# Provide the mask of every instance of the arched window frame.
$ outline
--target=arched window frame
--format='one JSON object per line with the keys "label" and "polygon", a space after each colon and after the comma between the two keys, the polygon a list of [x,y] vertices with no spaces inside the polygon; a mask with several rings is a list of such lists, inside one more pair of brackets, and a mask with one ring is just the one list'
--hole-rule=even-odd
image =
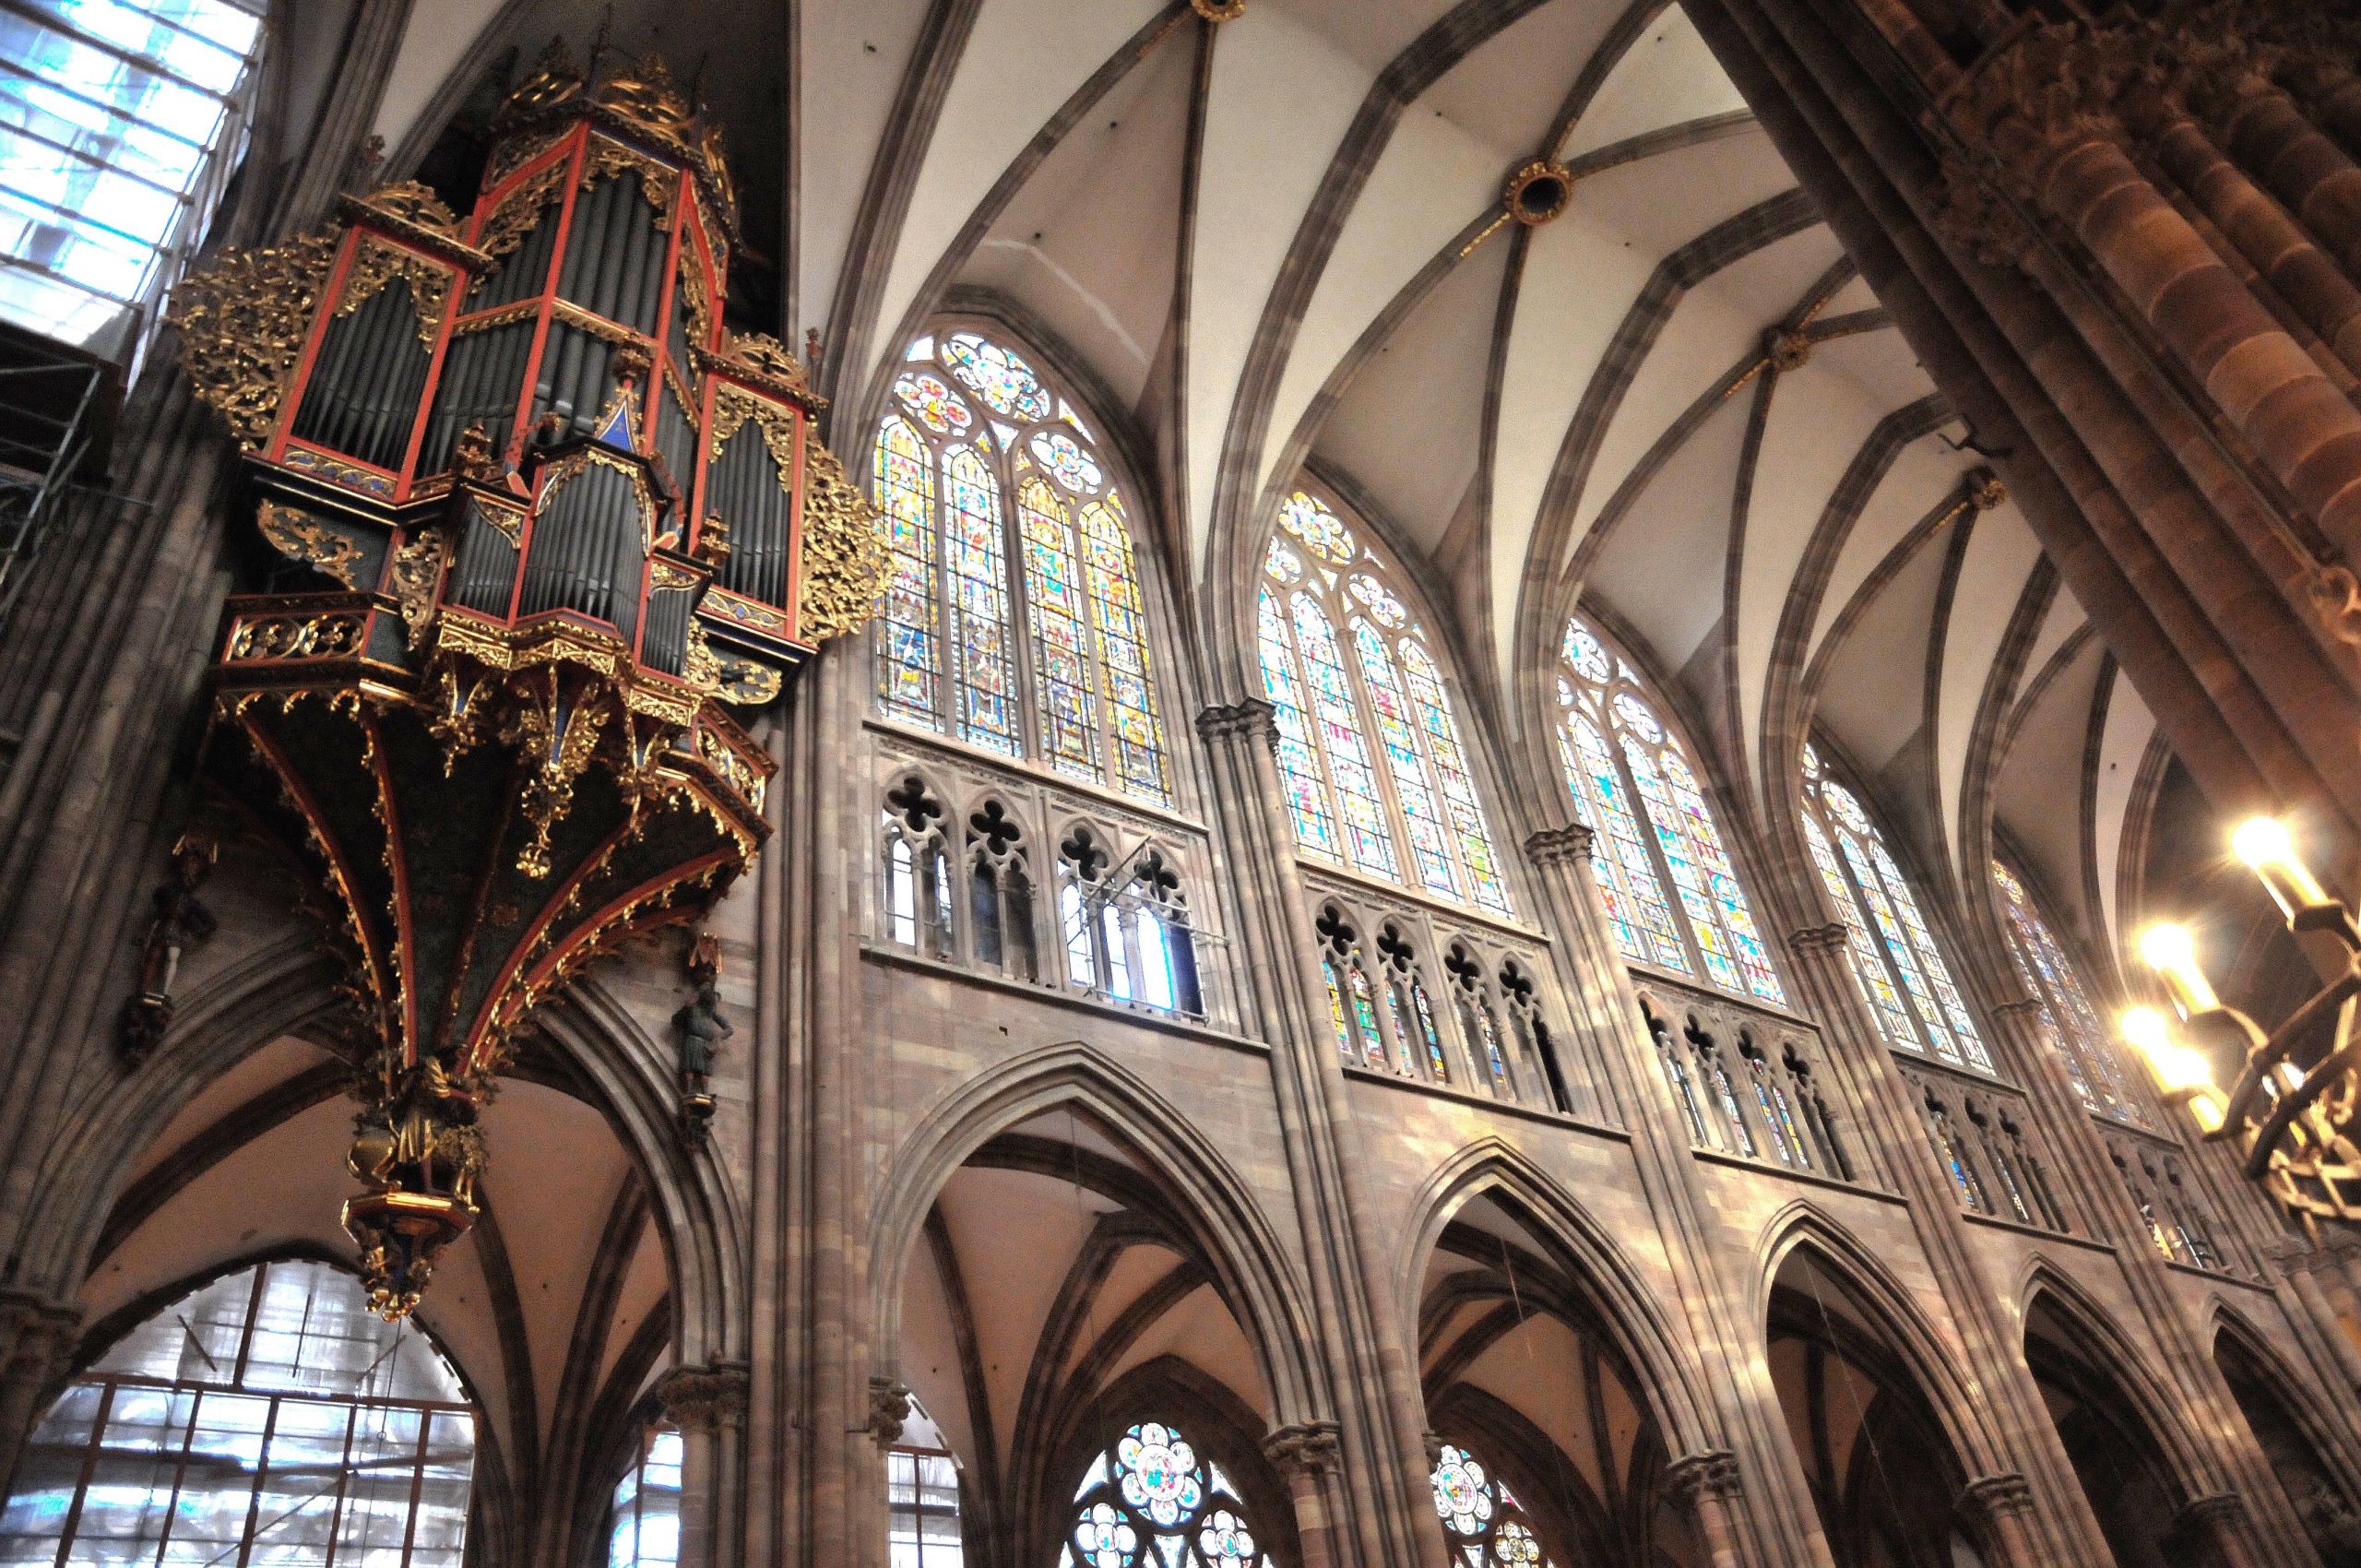
{"label": "arched window frame", "polygon": [[1711,803],[1709,790],[1679,730],[1640,671],[1585,617],[1571,615],[1560,647],[1555,728],[1562,773],[1583,824],[1593,829],[1591,860],[1614,938],[1625,957],[1709,983],[1727,994],[1785,1006],[1787,996],[1754,918],[1735,849]]}
{"label": "arched window frame", "polygon": [[1056,912],[1063,977],[1069,986],[1096,997],[1146,1010],[1192,1017],[1206,1016],[1197,940],[1176,857],[1149,840],[1137,843],[1119,860],[1113,853],[1114,836],[1087,823],[1078,823],[1059,837]]}
{"label": "arched window frame", "polygon": [[1445,1538],[1450,1560],[1475,1568],[1558,1568],[1569,1560],[1553,1550],[1542,1527],[1495,1468],[1464,1444],[1444,1441],[1430,1478],[1434,1503]]}
{"label": "arched window frame", "polygon": [[2142,1075],[2129,1072],[2094,1004],[2081,966],[2056,932],[2035,885],[2008,856],[1995,856],[1989,866],[2003,936],[2028,998],[2039,1004],[2037,1016],[2046,1039],[2053,1045],[2085,1108],[2095,1114],[2153,1131],[2159,1123],[2142,1091],[2134,1086]]}
{"label": "arched window frame", "polygon": [[[1268,1568],[1273,1560],[1268,1542],[1278,1539],[1277,1523],[1259,1519],[1242,1490],[1202,1443],[1206,1436],[1195,1425],[1155,1415],[1127,1425],[1089,1459],[1069,1506],[1057,1568]],[[1175,1542],[1169,1551],[1158,1541]]]}
{"label": "arched window frame", "polygon": [[[1109,427],[1040,352],[995,322],[944,321],[907,346],[877,428],[871,486],[885,518],[893,572],[879,634],[876,697],[881,713],[1076,780],[1169,808],[1179,802],[1177,758],[1164,718],[1171,677],[1154,576],[1155,553],[1142,535],[1137,487],[1103,434]],[[983,345],[967,363],[987,367],[967,374],[955,360],[960,344]],[[991,365],[1014,362],[1031,381],[991,374]],[[963,517],[979,524],[964,533],[950,526]]]}
{"label": "arched window frame", "polygon": [[1332,494],[1308,481],[1287,497],[1265,549],[1257,585],[1256,642],[1266,697],[1275,708],[1281,779],[1300,853],[1505,919],[1514,913],[1505,873],[1496,850],[1468,729],[1445,663],[1413,607],[1417,600],[1398,566],[1374,542],[1374,529]]}
{"label": "arched window frame", "polygon": [[1024,825],[1001,799],[987,794],[967,815],[966,861],[968,882],[967,945],[974,962],[1014,979],[1030,981],[1038,977],[1038,959],[1034,886]]}
{"label": "arched window frame", "polygon": [[1994,1076],[1993,1062],[1909,879],[1858,792],[1834,776],[1816,747],[1807,742],[1802,761],[1802,824],[1809,851],[1833,911],[1845,927],[1854,973],[1872,1017],[1887,1044],[1962,1069]]}
{"label": "arched window frame", "polygon": [[952,855],[943,826],[947,819],[942,798],[921,773],[900,774],[885,794],[881,807],[880,906],[877,930],[892,944],[932,957],[950,959],[956,952],[958,919]]}
{"label": "arched window frame", "polygon": [[[73,1463],[56,1538],[61,1558],[77,1562],[135,1545],[137,1557],[154,1560],[177,1542],[214,1560],[244,1561],[255,1551],[338,1542],[338,1556],[383,1558],[393,1568],[451,1568],[462,1560],[481,1418],[451,1359],[412,1321],[388,1327],[370,1311],[363,1284],[339,1264],[281,1255],[240,1264],[151,1297],[140,1319],[68,1384],[36,1430],[16,1479],[6,1530],[19,1545],[50,1533],[27,1529],[21,1508],[47,1515],[52,1491],[41,1483],[45,1450],[61,1451],[69,1438],[87,1451]],[[189,1492],[195,1477],[235,1470],[247,1502],[210,1515]],[[294,1324],[262,1317],[288,1270],[306,1270],[303,1313]],[[84,1533],[85,1497],[95,1489],[111,1496],[100,1523],[121,1525],[132,1511],[135,1535]],[[130,1365],[151,1331],[179,1368],[172,1376]],[[393,1391],[406,1363],[442,1385],[432,1397]],[[212,1291],[217,1310],[243,1293],[234,1338],[219,1335],[232,1320],[208,1316],[200,1301]],[[327,1381],[344,1368],[331,1347],[356,1345],[359,1372],[350,1390]],[[313,1313],[324,1286],[345,1292],[340,1317]],[[398,1348],[406,1336],[433,1359],[422,1367]],[[146,1505],[128,1512],[123,1494],[145,1485]],[[365,1357],[375,1339],[389,1334],[395,1346]],[[445,1493],[430,1519],[421,1510],[433,1491]],[[323,1442],[336,1443],[337,1463],[324,1464]],[[191,1531],[235,1529],[235,1540]],[[397,1521],[390,1554],[382,1529]],[[76,1540],[94,1556],[65,1555]],[[311,1419],[279,1419],[290,1410],[309,1411]],[[294,1493],[279,1475],[301,1476]],[[362,1332],[336,1333],[339,1320]],[[454,1468],[451,1443],[464,1444]]]}

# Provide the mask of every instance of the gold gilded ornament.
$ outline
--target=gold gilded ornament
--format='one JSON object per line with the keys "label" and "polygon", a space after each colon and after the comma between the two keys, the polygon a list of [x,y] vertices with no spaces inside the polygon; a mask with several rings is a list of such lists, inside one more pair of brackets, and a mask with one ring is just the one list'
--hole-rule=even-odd
{"label": "gold gilded ornament", "polygon": [[302,350],[314,308],[333,261],[337,241],[333,234],[315,234],[264,249],[225,251],[212,269],[185,278],[172,291],[167,320],[181,335],[181,362],[197,397],[220,414],[242,448],[255,451],[269,441],[291,371]]}
{"label": "gold gilded ornament", "polygon": [[309,514],[278,503],[265,502],[258,507],[257,525],[267,540],[280,553],[332,577],[350,591],[360,588],[353,567],[363,558],[361,549]]}
{"label": "gold gilded ornament", "polygon": [[815,642],[857,630],[872,617],[887,575],[887,552],[879,529],[880,516],[826,446],[813,443],[806,468],[799,628],[804,639]]}
{"label": "gold gilded ornament", "polygon": [[334,313],[338,317],[350,315],[397,279],[409,283],[416,312],[416,329],[422,344],[431,350],[455,280],[455,273],[420,255],[365,234],[360,241]]}

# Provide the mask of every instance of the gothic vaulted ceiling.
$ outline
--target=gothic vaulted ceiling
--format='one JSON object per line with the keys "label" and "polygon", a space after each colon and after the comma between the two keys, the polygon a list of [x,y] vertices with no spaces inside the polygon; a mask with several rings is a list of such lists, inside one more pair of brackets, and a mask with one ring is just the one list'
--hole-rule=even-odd
{"label": "gothic vaulted ceiling", "polygon": [[[1874,783],[1932,872],[1974,866],[1992,812],[2062,908],[2098,931],[2113,919],[2123,821],[2153,731],[2012,506],[1968,504],[1979,456],[1681,11],[1654,0],[1247,0],[1235,20],[1207,22],[1183,0],[622,0],[608,35],[625,49],[657,42],[729,124],[753,247],[777,264],[778,335],[820,331],[839,446],[856,455],[901,343],[945,307],[996,313],[1103,399],[1168,525],[1161,545],[1221,699],[1247,695],[1235,628],[1274,502],[1307,465],[1373,517],[1449,607],[1467,684],[1500,734],[1518,731],[1519,671],[1540,668],[1576,600],[1598,611],[1669,683],[1741,811],[1757,811],[1809,714]],[[557,31],[585,45],[605,8],[590,0],[420,0],[379,118],[398,171],[459,104]],[[1576,182],[1565,214],[1539,227],[1501,220],[1509,172],[1538,156],[1563,162]]]}

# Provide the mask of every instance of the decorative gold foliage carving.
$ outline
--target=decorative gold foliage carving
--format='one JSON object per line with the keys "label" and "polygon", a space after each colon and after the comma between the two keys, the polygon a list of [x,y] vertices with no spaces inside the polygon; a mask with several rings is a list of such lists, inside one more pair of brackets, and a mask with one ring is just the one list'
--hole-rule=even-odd
{"label": "decorative gold foliage carving", "polygon": [[813,398],[805,367],[787,346],[766,333],[742,334],[731,332],[726,336],[720,356],[809,400]]}
{"label": "decorative gold foliage carving", "polygon": [[600,180],[624,173],[638,173],[647,200],[653,210],[653,223],[658,230],[668,232],[673,228],[679,172],[640,150],[601,137],[591,137],[580,187],[587,190]]}
{"label": "decorative gold foliage carving", "polygon": [[808,453],[801,545],[801,587],[798,630],[805,639],[815,642],[856,630],[871,618],[886,579],[887,559],[877,512],[827,447],[814,441]]}
{"label": "decorative gold foliage carving", "polygon": [[711,308],[704,269],[695,257],[683,250],[677,271],[678,286],[688,323],[691,350],[701,348],[710,339]]}
{"label": "decorative gold foliage carving", "polygon": [[760,426],[765,446],[779,470],[781,487],[791,487],[794,469],[795,422],[791,415],[778,406],[724,382],[717,383],[709,450],[710,459],[718,460],[728,444],[751,418]]}
{"label": "decorative gold foliage carving", "polygon": [[417,312],[416,328],[422,343],[431,350],[448,302],[455,274],[415,253],[366,235],[362,236],[334,313],[339,317],[351,315],[398,278],[409,282]]}
{"label": "decorative gold foliage carving", "polygon": [[219,413],[243,448],[255,450],[267,442],[276,422],[289,375],[302,350],[311,317],[336,254],[337,236],[326,233],[302,237],[281,245],[251,251],[228,250],[211,270],[185,278],[172,292],[168,320],[181,334],[181,361],[198,398]]}
{"label": "decorative gold foliage carving", "polygon": [[449,238],[457,238],[460,220],[429,186],[415,181],[385,184],[361,199],[361,204],[392,220]]}
{"label": "decorative gold foliage carving", "polygon": [[267,541],[280,553],[331,576],[349,590],[360,588],[353,570],[363,555],[360,548],[305,512],[276,503],[263,502],[258,510],[256,524]]}
{"label": "decorative gold foliage carving", "polygon": [[394,589],[410,641],[415,645],[422,630],[434,615],[434,600],[442,564],[443,539],[439,529],[426,528],[394,553],[392,572]]}
{"label": "decorative gold foliage carving", "polygon": [[543,168],[511,190],[485,220],[478,236],[478,248],[496,259],[515,251],[542,218],[545,209],[564,186],[567,172],[567,161],[561,158]]}

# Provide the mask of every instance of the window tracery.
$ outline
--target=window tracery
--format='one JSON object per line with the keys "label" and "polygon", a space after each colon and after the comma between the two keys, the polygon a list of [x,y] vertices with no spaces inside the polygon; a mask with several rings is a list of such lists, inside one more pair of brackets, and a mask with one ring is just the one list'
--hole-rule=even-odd
{"label": "window tracery", "polygon": [[1453,1556],[1473,1568],[1558,1568],[1553,1558],[1544,1549],[1527,1513],[1506,1483],[1467,1450],[1448,1443],[1441,1445],[1438,1461],[1430,1478],[1435,1506]]}
{"label": "window tracery", "polygon": [[364,1562],[397,1568],[460,1568],[478,1436],[475,1417],[454,1370],[415,1326],[377,1318],[359,1280],[326,1264],[285,1260],[243,1269],[192,1290],[136,1327],[61,1393],[30,1440],[1,1528],[17,1561],[74,1562]]}
{"label": "window tracery", "polygon": [[1059,846],[1059,910],[1069,982],[1090,993],[1161,1011],[1202,1017],[1204,1007],[1194,933],[1178,873],[1160,850],[1138,849],[1118,867],[1100,839],[1087,826],[1076,827]]}
{"label": "window tracery", "polygon": [[2039,910],[2026,884],[1997,859],[1989,863],[1994,883],[2000,892],[2005,931],[2012,959],[2030,997],[2039,1004],[2038,1018],[2046,1038],[2052,1043],[2086,1110],[2142,1127],[2154,1125],[2146,1104],[2132,1088],[2076,967]]}
{"label": "window tracery", "polygon": [[1217,1464],[1202,1455],[1176,1425],[1149,1420],[1134,1425],[1092,1461],[1074,1498],[1074,1514],[1060,1557],[1060,1568],[1266,1568],[1269,1560],[1252,1526],[1247,1504]]}
{"label": "window tracery", "polygon": [[1592,865],[1617,944],[1625,956],[1705,980],[1728,993],[1785,1004],[1786,998],[1724,838],[1680,741],[1662,720],[1636,670],[1609,652],[1594,629],[1578,616],[1570,618],[1561,646],[1558,682],[1560,758],[1582,823],[1594,829]]}
{"label": "window tracery", "polygon": [[1023,829],[1000,801],[989,798],[969,815],[967,829],[971,943],[975,962],[1020,980],[1032,980],[1038,973],[1032,886],[1027,872]]}
{"label": "window tracery", "polygon": [[1275,709],[1280,774],[1299,846],[1305,853],[1504,915],[1511,907],[1459,725],[1439,663],[1385,564],[1327,501],[1298,490],[1282,504],[1277,529],[1267,546],[1257,603],[1257,640],[1265,694]]}
{"label": "window tracery", "polygon": [[886,794],[882,817],[884,886],[882,892],[882,927],[887,939],[901,946],[936,957],[950,957],[955,948],[954,909],[949,854],[942,826],[945,809],[918,775],[904,778]]}
{"label": "window tracery", "polygon": [[923,336],[909,347],[876,439],[872,481],[894,562],[879,642],[878,700],[883,712],[1010,756],[1036,759],[1060,773],[1167,805],[1173,798],[1169,751],[1155,688],[1144,588],[1124,499],[1080,415],[1020,353],[974,330]]}
{"label": "window tracery", "polygon": [[1914,892],[1857,797],[1826,770],[1815,748],[1807,743],[1803,755],[1804,830],[1807,845],[1824,889],[1845,928],[1853,971],[1887,1044],[1986,1073],[1994,1071],[1988,1052],[1930,932]]}

